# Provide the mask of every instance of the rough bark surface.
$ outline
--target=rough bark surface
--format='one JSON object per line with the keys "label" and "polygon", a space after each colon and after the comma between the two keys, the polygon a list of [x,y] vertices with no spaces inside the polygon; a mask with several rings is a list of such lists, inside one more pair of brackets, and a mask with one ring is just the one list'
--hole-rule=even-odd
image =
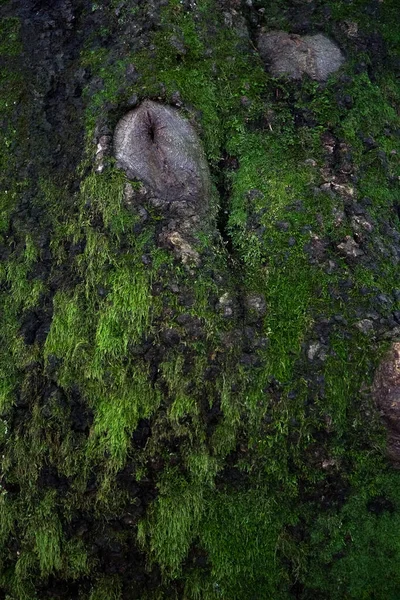
{"label": "rough bark surface", "polygon": [[261,56],[273,76],[286,76],[293,79],[301,79],[302,76],[306,75],[313,79],[320,81],[325,81],[340,68],[344,61],[343,55],[338,47],[324,35],[318,34],[311,36],[301,36],[281,31],[264,33],[260,35],[258,44]]}
{"label": "rough bark surface", "polygon": [[400,342],[392,343],[389,351],[380,364],[376,372],[374,380],[373,389],[374,398],[385,422],[388,429],[388,456],[398,468],[400,465],[400,362]]}
{"label": "rough bark surface", "polygon": [[180,115],[176,109],[149,101],[145,101],[138,107],[123,117],[116,126],[114,137],[115,154],[119,164],[130,178],[135,178],[145,183],[162,200],[167,204],[184,201],[195,205],[199,216],[205,216],[209,208],[210,184],[209,171],[200,142],[192,126]]}
{"label": "rough bark surface", "polygon": [[[386,422],[392,432],[396,417],[392,393],[397,383],[393,359],[400,337],[399,111],[400,39],[397,1],[297,0],[103,0],[1,0],[0,16],[0,297],[0,597],[9,600],[159,600],[169,598],[190,600],[395,599],[400,596],[400,475],[387,458]],[[346,58],[338,71],[318,82],[312,69],[293,80],[268,72],[258,41],[276,31],[292,53],[308,39],[332,39]]]}

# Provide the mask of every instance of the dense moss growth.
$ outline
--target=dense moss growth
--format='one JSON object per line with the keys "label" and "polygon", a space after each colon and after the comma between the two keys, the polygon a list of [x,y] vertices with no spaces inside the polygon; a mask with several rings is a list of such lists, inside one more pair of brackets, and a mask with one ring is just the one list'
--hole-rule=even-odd
{"label": "dense moss growth", "polygon": [[[400,479],[385,457],[385,436],[369,392],[374,370],[389,341],[400,336],[399,228],[400,38],[396,1],[275,1],[246,3],[213,0],[154,2],[109,1],[97,3],[81,0],[73,10],[69,2],[35,9],[35,3],[2,2],[0,119],[4,142],[0,151],[1,202],[0,207],[0,441],[2,458],[0,488],[0,587],[7,600],[59,599],[102,600],[176,598],[242,600],[260,598],[397,599],[400,592]],[[213,176],[214,232],[198,239],[199,267],[188,268],[157,241],[166,216],[148,203],[139,182],[131,182],[117,169],[108,144],[119,117],[146,98],[178,107],[199,132]],[[255,45],[260,26],[302,33],[324,32],[335,38],[347,56],[345,66],[325,84],[271,78],[261,61]],[[251,297],[265,299],[265,312],[251,309]],[[100,138],[106,150],[95,157]]]}

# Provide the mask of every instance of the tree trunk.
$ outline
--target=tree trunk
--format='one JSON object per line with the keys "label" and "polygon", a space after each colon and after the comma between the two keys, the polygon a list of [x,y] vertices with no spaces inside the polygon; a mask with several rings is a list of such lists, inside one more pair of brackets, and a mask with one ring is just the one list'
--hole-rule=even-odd
{"label": "tree trunk", "polygon": [[[184,598],[190,600],[397,598],[400,594],[400,476],[385,456],[385,433],[370,388],[381,353],[400,337],[399,116],[400,32],[396,1],[288,0],[103,0],[2,0],[0,120],[2,128],[0,230],[0,444],[2,457],[0,491],[0,596],[9,600],[57,599],[104,600]],[[277,36],[291,52],[308,51],[301,36],[322,33],[336,42],[337,71],[317,82],[311,69],[293,79],[280,75],[258,51],[260,34],[272,31],[288,31]],[[119,120],[135,109],[142,119],[128,163],[118,154],[120,135],[112,139]]]}

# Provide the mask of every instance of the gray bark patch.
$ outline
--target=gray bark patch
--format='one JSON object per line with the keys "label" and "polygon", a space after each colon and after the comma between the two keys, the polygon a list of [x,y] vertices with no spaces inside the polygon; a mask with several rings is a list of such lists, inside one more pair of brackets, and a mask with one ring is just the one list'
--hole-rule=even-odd
{"label": "gray bark patch", "polygon": [[387,430],[387,448],[388,456],[395,465],[400,469],[400,342],[394,342],[378,367],[375,376],[372,389],[374,399],[377,406],[380,411]]}
{"label": "gray bark patch", "polygon": [[201,213],[207,209],[210,191],[210,178],[209,171],[201,143],[193,126],[174,109],[146,99],[139,107],[126,114],[117,125],[114,137],[114,150],[118,163],[125,171],[129,177],[140,180],[156,195],[167,203],[171,203],[185,201],[198,206]]}
{"label": "gray bark patch", "polygon": [[307,75],[313,79],[320,81],[326,81],[330,75],[338,70],[344,62],[344,56],[336,44],[322,34],[302,36],[281,31],[261,33],[258,44],[261,56],[273,76],[286,76],[292,79],[301,79],[303,75]]}

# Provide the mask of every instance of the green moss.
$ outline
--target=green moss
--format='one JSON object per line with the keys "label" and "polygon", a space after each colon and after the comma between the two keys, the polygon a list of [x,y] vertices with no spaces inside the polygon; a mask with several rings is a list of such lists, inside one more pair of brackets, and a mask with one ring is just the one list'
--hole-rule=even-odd
{"label": "green moss", "polygon": [[25,251],[0,267],[0,281],[3,287],[1,295],[4,314],[0,338],[1,342],[7,351],[2,353],[0,364],[0,371],[3,375],[1,379],[0,390],[0,407],[3,412],[13,400],[13,393],[17,378],[18,369],[27,364],[34,358],[35,351],[26,347],[23,343],[19,330],[19,322],[18,317],[21,312],[35,306],[43,290],[43,283],[38,281],[33,284],[29,281],[27,275],[37,256],[36,250],[30,235],[26,235]]}
{"label": "green moss", "polygon": [[[205,597],[215,598],[228,597],[235,599],[252,598],[262,590],[263,595],[279,598],[287,597],[282,593],[285,587],[284,576],[276,556],[279,544],[279,533],[283,515],[266,490],[255,488],[251,491],[235,493],[214,493],[207,504],[207,509],[199,530],[201,543],[207,551],[211,566],[211,575],[213,594]],[[188,584],[189,590],[192,584],[189,580]]]}
{"label": "green moss", "polygon": [[7,496],[7,492],[2,488],[1,490],[0,501],[1,526],[0,533],[0,538],[2,545],[6,542],[9,535],[12,532],[14,523],[13,504]]}
{"label": "green moss", "polygon": [[38,557],[41,574],[45,576],[61,568],[61,525],[55,512],[55,493],[49,493],[37,507],[31,523],[31,529],[35,542],[35,551]]}
{"label": "green moss", "polygon": [[108,461],[113,469],[118,470],[124,466],[130,444],[132,432],[135,430],[140,419],[149,418],[158,407],[160,400],[159,394],[153,390],[148,380],[146,371],[143,367],[141,373],[137,367],[138,372],[130,377],[125,376],[124,380],[117,380],[114,384],[115,391],[95,385],[93,390],[96,394],[94,407],[96,416],[93,431],[93,437],[89,446],[89,451],[109,455]]}
{"label": "green moss", "polygon": [[[360,486],[358,494],[353,496],[339,513],[333,513],[317,518],[310,543],[312,549],[310,562],[306,579],[310,589],[320,593],[329,593],[330,598],[369,598],[373,596],[379,599],[389,598],[393,599],[397,597],[400,584],[396,567],[399,551],[399,528],[398,515],[392,511],[397,511],[399,498],[398,481],[391,476],[384,475],[372,481],[367,480],[356,482]],[[367,508],[375,503],[377,507],[377,512]],[[386,503],[379,505],[382,497],[386,498]]]}
{"label": "green moss", "polygon": [[204,509],[203,490],[198,486],[191,485],[175,472],[173,471],[165,473],[163,480],[159,485],[159,496],[150,514],[148,523],[141,521],[138,532],[140,542],[145,546],[147,537],[150,533],[149,545],[150,555],[161,564],[168,577],[175,577],[180,573],[181,565],[198,530],[198,526]]}
{"label": "green moss", "polygon": [[6,18],[3,18],[0,25],[0,54],[4,56],[15,56],[21,53],[22,48],[19,34],[20,24],[20,20],[16,17],[10,17]]}
{"label": "green moss", "polygon": [[63,548],[64,551],[63,556],[63,569],[65,573],[65,578],[75,580],[89,574],[92,566],[89,561],[87,551],[82,540],[69,540],[64,543]]}
{"label": "green moss", "polygon": [[[178,90],[185,105],[194,107],[210,164],[216,166],[224,150],[239,161],[239,169],[225,178],[231,192],[227,205],[236,272],[244,289],[255,289],[265,295],[268,307],[262,330],[270,342],[263,354],[266,367],[252,371],[251,382],[241,370],[231,379],[229,375],[217,385],[225,417],[214,432],[211,443],[214,455],[223,457],[238,444],[239,434],[249,437],[252,456],[241,465],[256,477],[267,477],[271,487],[267,491],[257,487],[248,495],[231,492],[215,494],[208,489],[221,466],[199,444],[202,435],[196,394],[186,392],[189,378],[183,371],[183,358],[170,353],[160,367],[171,400],[165,421],[176,432],[189,434],[182,420],[191,418],[191,445],[199,445],[194,452],[184,442],[181,449],[190,477],[177,479],[173,471],[165,471],[160,484],[160,495],[140,529],[140,538],[167,575],[175,577],[197,531],[213,565],[209,575],[193,570],[187,583],[187,597],[252,597],[260,593],[286,597],[289,581],[283,573],[280,558],[292,561],[297,578],[304,576],[306,549],[299,550],[284,528],[304,509],[296,501],[297,482],[288,465],[294,460],[307,481],[324,481],[324,476],[304,461],[304,453],[313,441],[315,428],[320,430],[323,412],[334,430],[328,451],[339,457],[352,448],[353,466],[366,462],[372,474],[380,472],[373,454],[367,459],[357,449],[356,439],[365,424],[356,407],[360,389],[369,383],[376,354],[361,335],[345,340],[339,332],[331,341],[332,353],[322,367],[328,394],[313,416],[305,415],[304,402],[310,394],[301,373],[304,362],[304,344],[311,338],[315,320],[341,313],[354,320],[354,309],[363,302],[359,290],[372,275],[368,267],[351,268],[339,257],[339,274],[328,274],[322,266],[311,264],[304,246],[311,240],[305,226],[338,244],[350,231],[347,226],[335,227],[332,210],[341,200],[314,192],[321,181],[318,170],[303,164],[308,157],[322,164],[320,133],[329,128],[351,146],[355,163],[362,174],[357,193],[374,197],[374,216],[391,206],[391,193],[387,185],[387,172],[376,154],[365,157],[360,133],[373,135],[388,154],[394,149],[394,141],[383,134],[384,124],[398,122],[394,107],[397,97],[397,86],[386,77],[372,83],[365,73],[352,78],[345,91],[353,97],[353,108],[344,112],[336,103],[337,88],[334,79],[324,88],[310,81],[300,88],[269,79],[255,55],[239,50],[241,41],[221,27],[221,33],[209,34],[206,14],[213,5],[203,3],[197,21],[177,2],[164,9],[160,30],[155,33],[151,62],[147,52],[136,53],[134,62],[140,75],[139,82],[116,94],[122,99],[133,93],[167,100]],[[104,72],[104,58],[91,63],[103,78],[106,85],[89,107],[90,116],[122,85],[122,63],[114,73]],[[200,276],[193,284],[198,300],[194,314],[204,310],[211,341],[216,328],[221,326],[209,312],[206,300],[214,284]],[[395,268],[383,257],[373,278],[376,289],[389,291]],[[350,304],[334,298],[330,288],[347,276],[355,282]],[[278,406],[262,391],[272,377],[280,381],[284,391]],[[317,124],[311,128],[295,126],[293,110],[310,109]],[[190,371],[190,381],[199,381],[205,362],[205,347],[197,346],[196,366]],[[275,2],[268,9],[268,19],[280,26],[287,26],[282,4]],[[254,132],[253,123],[268,113],[269,125],[262,133]],[[287,494],[286,509],[278,510],[278,486],[283,486]],[[289,207],[301,197],[305,210],[296,213]],[[272,425],[264,432],[263,417],[271,411]],[[289,222],[289,232],[283,232],[275,227],[277,221]],[[378,446],[382,443],[378,429],[368,429]],[[245,112],[239,100],[244,94],[252,104]],[[396,159],[390,159],[389,172],[395,175]],[[241,393],[229,392],[234,380]],[[294,389],[299,393],[296,402],[288,392]],[[176,49],[175,38],[180,40],[183,50]],[[294,247],[288,244],[290,236],[296,239]],[[261,216],[254,226],[254,214]],[[349,429],[349,419],[353,419],[353,430]],[[292,420],[298,421],[294,434]],[[211,46],[209,57],[203,53]],[[249,190],[258,190],[250,197]]]}
{"label": "green moss", "polygon": [[112,600],[120,600],[121,596],[121,585],[117,577],[104,577],[98,581],[91,593],[88,600],[105,600],[106,598]]}

